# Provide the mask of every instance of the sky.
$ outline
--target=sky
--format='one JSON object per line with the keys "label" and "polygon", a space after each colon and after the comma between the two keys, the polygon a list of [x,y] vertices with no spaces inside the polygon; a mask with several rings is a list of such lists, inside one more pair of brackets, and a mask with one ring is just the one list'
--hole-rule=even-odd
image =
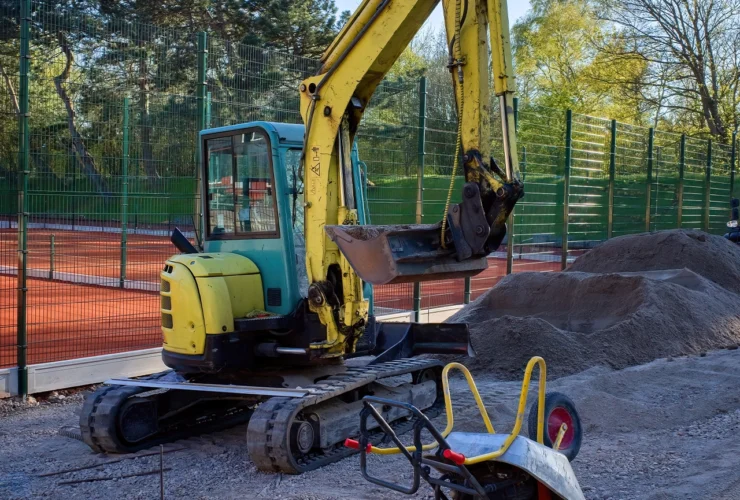
{"label": "sky", "polygon": [[[508,4],[509,14],[509,21],[511,26],[530,9],[530,0],[509,0]],[[354,11],[361,2],[361,0],[334,0],[340,13],[345,10]],[[428,21],[428,23],[436,27],[441,28],[443,24],[442,8],[441,3],[437,7]]]}

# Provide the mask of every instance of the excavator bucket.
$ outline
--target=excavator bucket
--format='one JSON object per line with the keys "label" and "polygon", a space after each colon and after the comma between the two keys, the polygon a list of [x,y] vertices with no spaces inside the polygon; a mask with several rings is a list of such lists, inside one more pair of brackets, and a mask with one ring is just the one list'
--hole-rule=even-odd
{"label": "excavator bucket", "polygon": [[346,225],[324,226],[331,240],[335,242],[356,273],[366,282],[376,285],[468,277],[473,276],[485,270],[488,266],[486,257],[476,257],[461,261],[457,261],[454,249],[442,249],[440,243],[441,223],[433,224],[398,225]]}

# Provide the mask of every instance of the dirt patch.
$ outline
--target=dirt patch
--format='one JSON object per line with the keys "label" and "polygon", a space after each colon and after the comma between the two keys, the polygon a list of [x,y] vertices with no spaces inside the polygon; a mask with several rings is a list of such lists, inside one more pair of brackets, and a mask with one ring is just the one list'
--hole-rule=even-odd
{"label": "dirt patch", "polygon": [[624,236],[609,240],[580,257],[566,271],[596,273],[631,272],[687,268],[727,289],[740,294],[740,246],[720,236],[712,235],[699,231],[681,229]]}
{"label": "dirt patch", "polygon": [[[547,383],[549,388],[572,396],[581,415],[585,432],[583,446],[573,466],[587,500],[625,499],[737,499],[740,459],[740,385],[733,374],[740,361],[740,350],[712,352],[705,357],[689,357],[658,361],[620,371],[598,368]],[[160,498],[159,475],[67,485],[60,482],[87,478],[114,477],[159,469],[159,456],[140,457],[106,465],[109,460],[125,457],[97,455],[81,442],[58,435],[59,427],[77,424],[83,399],[66,398],[75,404],[50,404],[46,402],[0,417],[0,498],[12,499],[43,498],[128,500]],[[245,442],[246,425],[164,446],[187,449],[165,454],[164,498],[205,499],[257,499],[338,500],[348,499],[391,500],[402,498],[429,500],[433,490],[423,482],[417,494],[408,497],[365,481],[361,476],[357,455],[299,476],[258,472],[249,458]],[[498,432],[509,432],[514,422],[520,382],[503,382],[490,376],[477,376],[476,382]],[[454,375],[451,382],[457,430],[481,431],[483,427],[473,399],[463,378]],[[368,456],[371,474],[404,485],[412,484],[412,469],[403,456]],[[47,477],[40,475],[95,464],[99,467]],[[444,428],[444,417],[437,418],[434,424]],[[531,387],[530,398],[534,396],[535,386]]]}
{"label": "dirt patch", "polygon": [[[491,373],[506,378],[518,378],[528,359],[534,355],[544,356],[553,377],[570,374],[601,365],[618,369],[651,361],[658,358],[700,353],[719,348],[735,346],[740,342],[740,296],[732,292],[740,291],[740,250],[720,238],[693,231],[670,231],[663,233],[618,238],[586,254],[565,273],[525,273],[510,275],[447,321],[468,323],[477,357],[465,362],[473,371]],[[665,270],[664,265],[679,268]],[[593,272],[577,272],[585,269]]]}

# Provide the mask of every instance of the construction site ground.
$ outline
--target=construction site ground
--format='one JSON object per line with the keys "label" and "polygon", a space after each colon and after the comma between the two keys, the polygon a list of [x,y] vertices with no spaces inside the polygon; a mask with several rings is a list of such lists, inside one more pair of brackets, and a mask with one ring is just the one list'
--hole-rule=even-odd
{"label": "construction site ground", "polygon": [[[577,404],[584,424],[584,442],[573,465],[587,499],[729,499],[740,498],[740,391],[740,349],[725,349],[696,355],[662,359],[617,371],[599,366],[549,382],[549,388],[569,394]],[[117,476],[160,469],[158,455],[122,461],[103,467],[47,477],[38,475],[103,462],[120,457],[93,454],[83,443],[57,434],[61,426],[76,425],[84,394],[77,392],[60,399],[60,395],[42,396],[36,405],[21,404],[12,400],[0,400],[0,498],[130,499],[159,498],[159,475],[65,485],[60,482],[89,478]],[[245,444],[245,425],[231,430],[169,444],[166,449],[184,448],[164,455],[164,498],[374,499],[404,498],[400,495],[362,480],[357,456],[300,476],[259,473],[250,461]],[[520,382],[504,381],[482,373],[475,378],[498,431],[505,432],[512,427]],[[482,424],[462,378],[452,380],[457,430],[481,430]],[[384,458],[370,455],[373,474],[399,482],[410,482],[410,467],[403,457]],[[414,498],[431,498],[431,489],[424,484]]]}

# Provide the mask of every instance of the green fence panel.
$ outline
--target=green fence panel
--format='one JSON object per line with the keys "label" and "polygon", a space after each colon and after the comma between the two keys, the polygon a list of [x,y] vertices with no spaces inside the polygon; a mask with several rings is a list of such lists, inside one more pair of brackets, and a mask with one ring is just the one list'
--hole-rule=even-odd
{"label": "green fence panel", "polygon": [[703,226],[703,221],[707,157],[707,143],[703,140],[687,137],[685,149],[684,192],[683,198],[682,221],[681,227],[689,229],[696,229],[701,230]]}
{"label": "green fence panel", "polygon": [[556,270],[560,268],[560,250],[562,243],[562,223],[565,123],[565,112],[558,110],[524,105],[520,104],[518,115],[518,143],[521,161],[520,169],[525,188],[525,195],[517,204],[514,216],[515,224],[512,272]]}
{"label": "green fence panel", "polygon": [[[10,55],[0,54],[0,63],[8,83],[0,79],[0,270],[0,337],[0,369],[17,365],[17,344],[18,306],[17,281],[18,257],[18,195],[19,179],[18,172],[19,150],[19,123],[20,109],[18,92],[20,85],[19,53]],[[20,37],[20,17],[19,2],[14,2],[15,11],[5,13],[10,25],[2,27],[9,33],[15,32]]]}
{"label": "green fence panel", "polygon": [[[457,125],[452,88],[449,84],[445,85],[430,83],[427,88],[427,108],[426,127],[423,131],[425,139],[425,159],[424,176],[423,223],[435,223],[441,221],[444,215],[451,179],[457,136]],[[422,287],[421,299],[421,308],[438,307],[463,303],[465,296],[465,279],[425,282]],[[456,173],[450,204],[459,203],[461,199],[460,195],[464,181],[461,165]]]}
{"label": "green fence panel", "polygon": [[[368,179],[368,203],[372,224],[411,224],[416,222],[419,174],[419,82],[409,82],[383,83],[377,90],[364,117],[356,139],[361,160],[367,165]],[[413,310],[413,283],[374,287],[374,305],[376,314]]]}
{"label": "green fence panel", "polygon": [[569,261],[584,251],[607,238],[607,229],[609,202],[609,152],[610,124],[609,120],[582,115],[573,114],[572,126],[571,171],[569,187],[569,210],[568,233]]}
{"label": "green fence panel", "polygon": [[721,234],[727,231],[726,223],[730,218],[731,180],[731,165],[732,147],[728,145],[712,143],[712,166],[709,190],[709,197],[708,232],[716,234]]}
{"label": "green fence panel", "polygon": [[654,164],[652,172],[650,216],[650,231],[656,231],[678,227],[679,189],[680,173],[679,169],[680,159],[680,143],[681,139],[679,135],[663,132],[656,129],[654,139]]}
{"label": "green fence panel", "polygon": [[649,129],[623,124],[618,124],[617,131],[614,200],[614,214],[613,237],[642,232],[645,228],[646,200],[646,181]]}

